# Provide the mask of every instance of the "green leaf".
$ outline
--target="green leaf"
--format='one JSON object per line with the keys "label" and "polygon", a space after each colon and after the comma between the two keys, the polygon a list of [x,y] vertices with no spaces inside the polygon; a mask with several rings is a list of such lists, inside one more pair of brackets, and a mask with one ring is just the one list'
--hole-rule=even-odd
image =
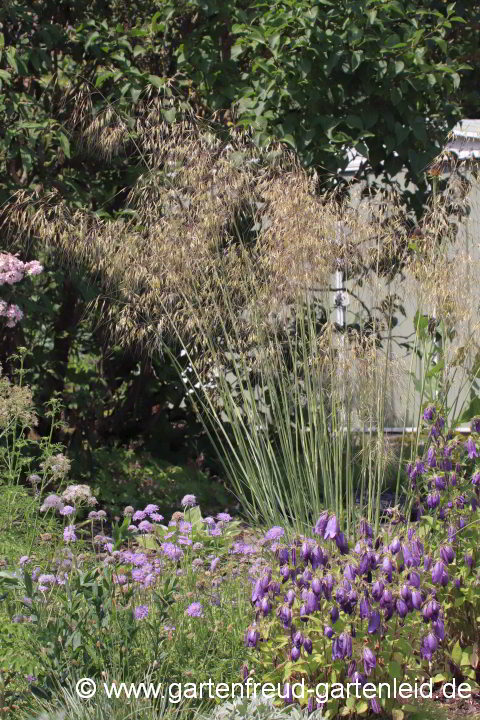
{"label": "green leaf", "polygon": [[70,143],[68,138],[63,132],[59,132],[59,139],[60,145],[66,157],[70,159],[71,155],[70,147]]}
{"label": "green leaf", "polygon": [[404,677],[404,673],[402,668],[400,664],[395,660],[391,660],[388,664],[388,672],[389,676],[393,679],[397,679],[398,682]]}
{"label": "green leaf", "polygon": [[295,140],[291,134],[285,134],[281,139],[282,142],[284,142],[289,145],[294,149],[297,149],[297,146]]}
{"label": "green leaf", "polygon": [[452,653],[451,655],[452,659],[456,665],[460,665],[461,664],[462,656],[462,650],[459,641],[457,641],[453,648]]}

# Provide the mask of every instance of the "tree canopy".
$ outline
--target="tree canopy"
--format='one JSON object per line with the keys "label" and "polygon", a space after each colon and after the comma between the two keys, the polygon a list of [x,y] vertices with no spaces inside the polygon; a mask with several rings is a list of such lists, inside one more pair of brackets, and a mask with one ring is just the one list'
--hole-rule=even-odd
{"label": "tree canopy", "polygon": [[[142,159],[135,144],[136,122],[146,100],[157,94],[162,98],[164,119],[173,123],[190,111],[216,122],[220,133],[237,126],[249,129],[256,144],[265,145],[272,139],[282,140],[297,151],[304,166],[318,168],[327,184],[338,182],[338,170],[346,166],[351,147],[366,155],[372,172],[390,177],[406,167],[410,179],[421,185],[422,173],[443,145],[447,132],[467,109],[472,115],[477,97],[469,66],[475,59],[479,9],[477,4],[402,0],[283,0],[272,2],[241,0],[87,0],[80,1],[6,0],[0,10],[0,108],[4,121],[0,134],[0,202],[5,202],[17,188],[28,188],[37,195],[54,187],[72,204],[108,214],[122,209],[128,190],[142,171]],[[91,137],[104,127],[111,127],[112,157],[107,165],[92,148]],[[114,140],[120,128],[129,130],[121,149]]]}

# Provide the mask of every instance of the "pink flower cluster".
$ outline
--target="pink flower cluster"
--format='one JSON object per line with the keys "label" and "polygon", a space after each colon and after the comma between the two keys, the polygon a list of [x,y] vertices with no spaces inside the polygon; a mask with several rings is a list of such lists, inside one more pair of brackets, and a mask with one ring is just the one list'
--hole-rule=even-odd
{"label": "pink flower cluster", "polygon": [[13,327],[22,319],[24,314],[17,304],[8,304],[4,301],[0,299],[0,317],[4,317],[7,319],[6,324],[7,327]]}
{"label": "pink flower cluster", "polygon": [[[31,276],[40,274],[43,270],[43,266],[36,260],[25,263],[16,256],[9,253],[0,253],[0,286],[5,284],[9,285],[13,285],[19,282],[26,276]],[[6,327],[14,327],[23,317],[23,313],[19,306],[15,304],[9,304],[3,300],[0,300],[0,317],[6,318]]]}
{"label": "pink flower cluster", "polygon": [[21,281],[26,274],[30,276],[40,274],[43,270],[43,266],[36,260],[25,263],[16,256],[9,253],[0,253],[0,285],[5,284],[13,285]]}

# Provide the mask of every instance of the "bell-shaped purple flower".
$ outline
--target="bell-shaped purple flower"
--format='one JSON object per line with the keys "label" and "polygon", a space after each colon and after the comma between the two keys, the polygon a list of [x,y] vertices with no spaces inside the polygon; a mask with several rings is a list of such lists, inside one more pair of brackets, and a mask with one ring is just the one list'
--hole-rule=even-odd
{"label": "bell-shaped purple flower", "polygon": [[389,557],[385,557],[383,560],[382,565],[382,569],[384,572],[389,582],[392,582],[393,565]]}
{"label": "bell-shaped purple flower", "polygon": [[292,661],[295,662],[300,658],[301,652],[300,648],[294,645],[291,649],[290,656]]}
{"label": "bell-shaped purple flower", "polygon": [[425,572],[426,572],[432,568],[433,562],[432,558],[429,556],[425,556],[424,559],[424,568]]}
{"label": "bell-shaped purple flower", "polygon": [[277,614],[279,618],[282,622],[285,628],[287,628],[290,626],[292,619],[292,610],[287,605],[283,605],[278,609]]}
{"label": "bell-shaped purple flower", "polygon": [[311,555],[311,549],[312,551],[311,544],[307,541],[306,541],[302,543],[302,544],[300,552],[300,556],[303,561],[308,561]]}
{"label": "bell-shaped purple flower", "polygon": [[334,540],[340,532],[340,527],[336,515],[332,515],[328,520],[325,528],[324,535],[324,540],[330,539]]}
{"label": "bell-shaped purple flower", "polygon": [[316,523],[314,528],[313,533],[317,535],[323,536],[325,532],[329,519],[329,515],[328,511],[324,511],[320,516]]}
{"label": "bell-shaped purple flower", "polygon": [[288,566],[289,565],[285,565],[280,568],[280,573],[282,577],[282,582],[286,582],[290,577],[290,570]]}
{"label": "bell-shaped purple flower", "polygon": [[368,626],[368,634],[375,634],[380,627],[381,619],[380,614],[377,610],[373,610],[370,616]]}
{"label": "bell-shaped purple flower", "polygon": [[312,640],[309,638],[305,638],[303,645],[304,648],[307,654],[312,654],[313,647]]}
{"label": "bell-shaped purple flower", "polygon": [[347,564],[344,571],[344,577],[350,581],[350,582],[354,582],[357,574],[356,568],[352,565],[351,564]]}
{"label": "bell-shaped purple flower", "polygon": [[353,684],[358,682],[359,686],[360,686],[364,685],[367,679],[364,673],[361,673],[357,671],[355,671],[352,676],[352,680]]}
{"label": "bell-shaped purple flower", "polygon": [[408,608],[406,603],[402,598],[398,598],[396,601],[396,609],[397,613],[400,618],[405,618],[408,613]]}
{"label": "bell-shaped purple flower", "polygon": [[438,619],[439,614],[440,610],[440,606],[436,600],[432,599],[425,606],[423,610],[423,618],[427,621],[434,621]]}
{"label": "bell-shaped purple flower", "polygon": [[343,532],[339,532],[336,536],[335,538],[335,542],[341,554],[347,554],[349,550],[349,547],[348,542]]}
{"label": "bell-shaped purple flower", "polygon": [[244,643],[246,647],[256,647],[260,636],[258,631],[254,628],[250,628],[246,631],[244,639]]}
{"label": "bell-shaped purple flower", "polygon": [[436,489],[441,491],[445,490],[446,486],[446,480],[444,476],[435,476],[434,480],[435,482],[435,487]]}
{"label": "bell-shaped purple flower", "polygon": [[292,704],[294,700],[293,693],[292,684],[290,683],[285,683],[283,689],[283,693],[281,697],[286,705]]}
{"label": "bell-shaped purple flower", "polygon": [[282,547],[278,549],[277,553],[280,566],[287,564],[289,561],[289,553],[288,548],[284,547]]}
{"label": "bell-shaped purple flower", "polygon": [[427,453],[427,463],[430,468],[435,468],[437,464],[436,457],[436,453],[434,448],[430,447]]}
{"label": "bell-shaped purple flower", "polygon": [[312,548],[310,559],[311,565],[313,570],[316,570],[318,567],[326,565],[328,560],[328,556],[323,550],[320,546],[316,545]]}
{"label": "bell-shaped purple flower", "polygon": [[339,617],[339,611],[337,607],[335,606],[333,606],[330,612],[331,619],[333,624],[335,624]]}
{"label": "bell-shaped purple flower", "polygon": [[432,583],[437,584],[441,583],[444,571],[445,571],[445,567],[443,562],[442,561],[438,561],[434,566],[432,572]]}
{"label": "bell-shaped purple flower", "polygon": [[474,440],[470,437],[466,443],[465,444],[465,449],[467,450],[469,459],[473,459],[478,457],[478,454],[476,445]]}
{"label": "bell-shaped purple flower", "polygon": [[307,613],[312,615],[318,608],[318,600],[316,595],[311,589],[307,594],[305,605]]}
{"label": "bell-shaped purple flower", "polygon": [[368,647],[364,647],[363,652],[363,656],[364,670],[366,675],[369,676],[376,666],[376,657],[372,651]]}
{"label": "bell-shaped purple flower", "polygon": [[297,631],[293,634],[292,639],[293,646],[300,647],[303,645],[304,640],[304,636],[302,632],[301,631]]}
{"label": "bell-shaped purple flower", "polygon": [[321,596],[322,592],[322,583],[320,579],[316,577],[314,578],[313,578],[311,586],[312,590],[317,596]]}
{"label": "bell-shaped purple flower", "polygon": [[402,599],[407,603],[410,598],[411,600],[411,591],[409,587],[405,584],[404,584],[401,589],[401,594],[400,592]]}
{"label": "bell-shaped purple flower", "polygon": [[473,555],[470,553],[466,553],[464,556],[464,560],[467,566],[471,569],[472,569],[473,565]]}
{"label": "bell-shaped purple flower", "polygon": [[322,581],[322,586],[324,595],[327,600],[331,600],[332,592],[335,582],[333,576],[329,573]]}
{"label": "bell-shaped purple flower", "polygon": [[351,636],[347,633],[343,631],[339,637],[333,640],[332,649],[332,660],[350,658],[352,655],[352,640]]}
{"label": "bell-shaped purple flower", "polygon": [[434,406],[428,406],[424,411],[423,415],[423,419],[427,422],[431,422],[434,418],[436,413],[436,410]]}
{"label": "bell-shaped purple flower", "polygon": [[299,614],[301,622],[307,622],[308,620],[308,614],[307,609],[305,604],[303,604],[300,608]]}
{"label": "bell-shaped purple flower", "polygon": [[389,605],[393,603],[393,596],[390,590],[389,589],[385,589],[383,593],[380,602],[381,607]]}
{"label": "bell-shaped purple flower", "polygon": [[271,605],[269,600],[268,597],[263,597],[261,601],[260,602],[260,609],[262,612],[264,616],[266,616],[270,613],[271,609]]}
{"label": "bell-shaped purple flower", "polygon": [[411,601],[413,606],[416,610],[420,610],[423,603],[423,599],[421,593],[417,590],[413,590],[415,591],[412,591]]}
{"label": "bell-shaped purple flower", "polygon": [[255,603],[263,598],[265,592],[262,586],[261,579],[258,579],[255,584],[254,588],[252,592],[251,599],[252,603]]}
{"label": "bell-shaped purple flower", "polygon": [[332,638],[334,634],[334,631],[332,627],[328,625],[325,625],[324,628],[324,635],[328,638]]}
{"label": "bell-shaped purple flower", "polygon": [[384,585],[382,581],[376,581],[373,586],[372,589],[372,596],[374,600],[378,602],[381,598],[383,594],[384,590]]}
{"label": "bell-shaped purple flower", "polygon": [[434,491],[434,492],[428,494],[427,499],[427,506],[429,509],[433,509],[437,507],[440,503],[440,495],[438,491]]}
{"label": "bell-shaped purple flower", "polygon": [[431,660],[438,646],[438,641],[436,637],[433,633],[429,633],[422,641],[421,651],[422,657],[428,660]]}
{"label": "bell-shaped purple flower", "polygon": [[415,571],[411,571],[408,576],[408,584],[417,589],[420,587],[421,581],[419,573]]}
{"label": "bell-shaped purple flower", "polygon": [[306,586],[312,580],[313,576],[311,571],[307,568],[306,567],[302,574],[302,579]]}
{"label": "bell-shaped purple flower", "polygon": [[394,538],[391,543],[389,547],[390,551],[395,555],[399,552],[401,548],[401,544],[399,539],[398,538]]}
{"label": "bell-shaped purple flower", "polygon": [[293,589],[289,589],[286,594],[285,596],[285,600],[289,606],[290,607],[292,607],[296,597],[295,591]]}
{"label": "bell-shaped purple flower", "polygon": [[359,609],[359,614],[361,619],[365,619],[369,617],[370,615],[370,606],[367,598],[363,597],[360,602]]}
{"label": "bell-shaped purple flower", "polygon": [[480,486],[480,472],[475,472],[472,477],[472,484],[475,486]]}
{"label": "bell-shaped purple flower", "polygon": [[382,710],[381,706],[377,698],[373,698],[370,703],[370,706],[372,710],[375,714],[379,714],[383,711]]}
{"label": "bell-shaped purple flower", "polygon": [[439,618],[432,625],[434,633],[438,640],[443,641],[445,637],[445,630],[444,621],[440,618]]}
{"label": "bell-shaped purple flower", "polygon": [[360,530],[360,535],[365,538],[373,538],[373,531],[371,527],[367,521],[363,519],[360,523],[359,532]]}
{"label": "bell-shaped purple flower", "polygon": [[440,555],[442,559],[445,564],[450,564],[455,558],[455,553],[453,549],[450,545],[447,545],[440,548]]}

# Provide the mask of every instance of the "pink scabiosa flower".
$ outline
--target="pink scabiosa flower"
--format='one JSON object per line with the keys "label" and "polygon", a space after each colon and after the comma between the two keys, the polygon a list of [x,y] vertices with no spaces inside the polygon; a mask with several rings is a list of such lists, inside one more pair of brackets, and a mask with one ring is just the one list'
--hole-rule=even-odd
{"label": "pink scabiosa flower", "polygon": [[186,610],[186,614],[191,617],[198,617],[200,618],[204,616],[203,607],[203,605],[199,602],[195,602],[191,604],[190,604],[188,608]]}
{"label": "pink scabiosa flower", "polygon": [[150,514],[154,513],[158,512],[159,507],[155,504],[148,504],[144,509],[144,511],[142,511],[148,515],[152,515]]}
{"label": "pink scabiosa flower", "polygon": [[152,512],[154,513],[150,513],[150,520],[156,523],[160,523],[164,520],[164,516],[156,512]]}
{"label": "pink scabiosa flower", "polygon": [[180,504],[185,508],[192,507],[194,507],[197,503],[196,496],[192,494],[186,494],[182,499]]}
{"label": "pink scabiosa flower", "polygon": [[141,532],[148,533],[152,531],[153,527],[153,526],[149,521],[145,520],[144,520],[139,523],[138,528]]}
{"label": "pink scabiosa flower", "polygon": [[271,541],[272,540],[276,540],[285,535],[285,532],[283,528],[278,526],[275,526],[270,529],[269,529],[265,535],[265,540]]}
{"label": "pink scabiosa flower", "polygon": [[64,516],[68,516],[72,515],[75,511],[74,507],[70,505],[65,505],[64,507],[60,509],[60,515]]}
{"label": "pink scabiosa flower", "polygon": [[133,613],[135,621],[136,620],[140,620],[144,619],[148,617],[149,609],[150,608],[146,605],[142,605],[135,607]]}
{"label": "pink scabiosa flower", "polygon": [[145,511],[141,511],[139,510],[134,513],[132,518],[133,522],[143,521],[146,517],[146,515]]}
{"label": "pink scabiosa flower", "polygon": [[26,564],[30,562],[30,559],[28,555],[23,555],[25,556],[20,557],[19,562],[20,567],[22,567],[23,568]]}
{"label": "pink scabiosa flower", "polygon": [[71,542],[75,542],[77,538],[76,536],[75,529],[75,525],[68,525],[70,526],[65,527],[63,534],[64,541],[68,543]]}

